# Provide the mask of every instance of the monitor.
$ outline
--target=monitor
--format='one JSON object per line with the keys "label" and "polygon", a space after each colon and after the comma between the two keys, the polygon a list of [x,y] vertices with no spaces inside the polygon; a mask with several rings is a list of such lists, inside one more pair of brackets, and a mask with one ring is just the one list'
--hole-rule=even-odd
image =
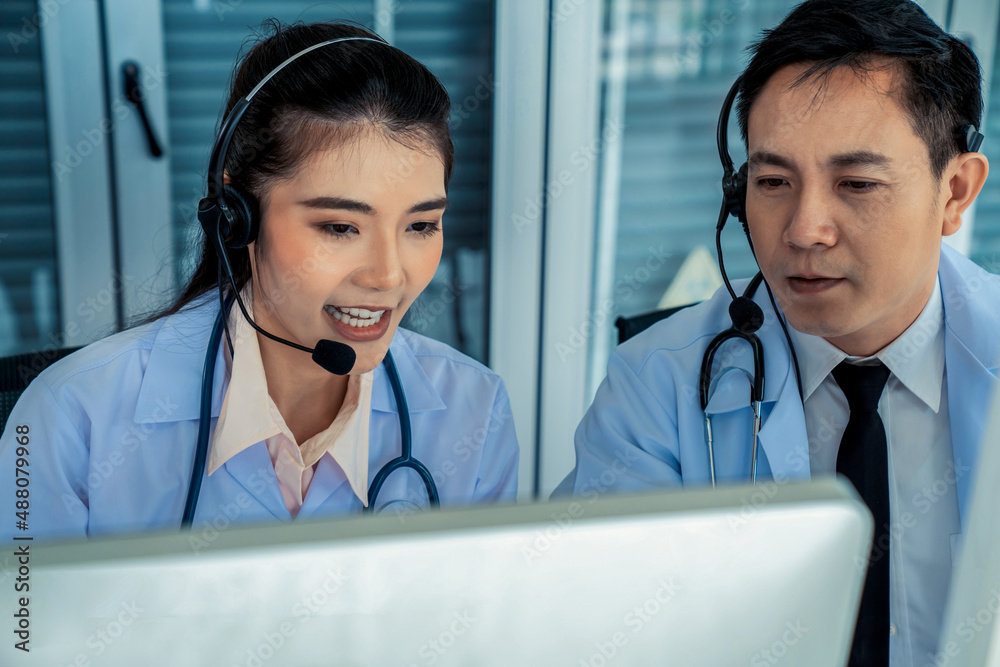
{"label": "monitor", "polygon": [[[573,665],[800,665],[840,667],[846,663],[872,532],[872,518],[852,488],[837,479],[817,481],[558,500],[539,504],[482,507],[248,528],[219,525],[211,530],[46,545],[28,543],[28,593],[14,593],[14,577],[4,581],[1,665],[91,666],[161,664],[222,667],[369,665]],[[16,649],[22,617],[30,654]]]}

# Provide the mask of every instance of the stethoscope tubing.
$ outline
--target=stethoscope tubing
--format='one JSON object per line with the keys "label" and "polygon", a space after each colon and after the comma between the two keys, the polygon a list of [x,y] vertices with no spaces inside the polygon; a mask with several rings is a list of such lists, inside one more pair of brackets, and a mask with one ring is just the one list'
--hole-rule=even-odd
{"label": "stethoscope tubing", "polygon": [[[713,338],[706,349],[701,366],[699,378],[699,392],[700,402],[704,417],[704,435],[709,457],[709,469],[712,488],[716,486],[716,478],[713,435],[712,431],[711,418],[707,411],[708,403],[710,398],[711,370],[715,354],[725,342],[734,339],[745,340],[752,349],[754,370],[750,385],[751,398],[750,403],[754,418],[752,430],[750,480],[756,485],[759,435],[761,424],[761,408],[764,391],[765,372],[764,367],[764,349],[757,334],[743,332],[732,326]],[[758,273],[749,283],[742,296],[752,298],[763,279],[762,274]]]}
{"label": "stethoscope tubing", "polygon": [[438,490],[431,474],[423,463],[412,457],[412,439],[409,412],[402,386],[391,352],[387,351],[384,363],[394,395],[400,420],[401,440],[401,455],[389,462],[380,469],[376,475],[369,490],[367,512],[373,512],[378,495],[385,481],[391,473],[403,468],[411,468],[420,476],[425,486],[431,506],[439,506]]}
{"label": "stethoscope tubing", "polygon": [[[224,332],[224,324],[234,300],[231,294],[221,309],[213,328],[207,350],[203,374],[198,440],[181,524],[182,528],[191,528],[196,511],[208,455],[209,432],[211,428],[211,415],[212,393],[218,351]],[[410,468],[418,474],[425,485],[430,505],[435,508],[440,505],[439,493],[432,475],[423,463],[412,456],[412,434],[408,407],[400,378],[391,351],[387,350],[384,363],[397,407],[401,434],[401,455],[385,464],[377,473],[369,490],[367,512],[372,512],[383,484],[391,473],[403,468]]]}

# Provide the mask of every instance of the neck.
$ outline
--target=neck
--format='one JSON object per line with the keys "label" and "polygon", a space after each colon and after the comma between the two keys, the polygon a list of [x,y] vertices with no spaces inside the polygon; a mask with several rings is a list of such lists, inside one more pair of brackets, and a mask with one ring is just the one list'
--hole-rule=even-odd
{"label": "neck", "polygon": [[271,340],[258,333],[257,337],[266,378],[268,392],[291,431],[300,445],[313,436],[327,428],[340,411],[347,391],[349,376],[340,376],[330,373],[315,363],[307,353]]}

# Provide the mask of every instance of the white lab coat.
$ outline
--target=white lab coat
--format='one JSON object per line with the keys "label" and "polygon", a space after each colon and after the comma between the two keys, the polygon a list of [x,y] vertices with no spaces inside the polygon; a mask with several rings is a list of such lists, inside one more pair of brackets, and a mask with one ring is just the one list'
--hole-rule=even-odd
{"label": "white lab coat", "polygon": [[[220,309],[217,294],[203,296],[181,312],[94,343],[47,368],[24,392],[10,417],[0,442],[0,508],[8,520],[0,524],[3,536],[32,535],[37,539],[68,538],[173,528],[180,526],[197,440],[203,367],[210,333]],[[508,398],[501,378],[487,368],[448,346],[404,329],[398,329],[390,346],[411,414],[413,453],[434,475],[442,506],[512,500],[516,496],[518,449]],[[263,440],[236,455],[204,480],[194,524],[196,535],[243,523],[290,520]],[[369,483],[383,465],[400,454],[401,438],[396,408],[386,370],[381,364],[374,374],[369,444]],[[298,515],[299,519],[360,512],[362,504],[331,457],[322,457]],[[427,504],[425,487],[413,471],[399,471],[388,477],[375,508],[402,512]],[[29,441],[30,505],[27,531],[15,529],[17,425],[27,425]],[[213,432],[228,382],[221,344],[214,378],[212,412]]]}

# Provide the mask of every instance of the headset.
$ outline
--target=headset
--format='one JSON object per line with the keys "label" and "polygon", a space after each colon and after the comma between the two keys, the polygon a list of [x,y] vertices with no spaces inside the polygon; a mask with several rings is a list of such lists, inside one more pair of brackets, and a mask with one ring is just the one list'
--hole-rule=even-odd
{"label": "headset", "polygon": [[[198,219],[219,261],[218,282],[221,308],[210,338],[204,365],[198,440],[181,527],[191,527],[194,518],[207,459],[211,412],[211,395],[218,348],[224,335],[232,355],[234,350],[228,327],[228,317],[234,298],[247,322],[259,333],[277,342],[311,354],[313,360],[330,373],[346,376],[353,367],[356,359],[355,351],[346,344],[331,340],[319,340],[314,348],[309,348],[267,332],[253,321],[243,303],[228,256],[228,251],[242,249],[257,239],[260,226],[260,205],[254,195],[237,186],[225,183],[225,160],[240,120],[261,88],[283,69],[299,58],[320,48],[344,42],[371,42],[395,48],[383,40],[370,37],[342,37],[319,42],[290,56],[271,71],[244,97],[237,101],[222,123],[211,153],[208,180],[209,194],[198,203]],[[440,505],[438,490],[431,474],[423,463],[412,456],[412,438],[408,407],[397,370],[391,352],[387,350],[384,362],[398,411],[401,435],[401,455],[389,462],[378,471],[369,490],[367,511],[371,513],[383,484],[391,473],[401,468],[410,468],[419,475],[425,486],[431,507]],[[227,300],[224,291],[223,272],[227,276],[233,292]]]}
{"label": "headset", "polygon": [[[746,214],[748,167],[746,162],[736,171],[728,150],[728,120],[735,99],[740,90],[743,79],[741,75],[734,83],[724,99],[717,125],[717,146],[724,173],[722,178],[723,200],[716,228],[716,245],[720,272],[732,300],[728,309],[733,325],[719,334],[710,342],[705,352],[700,370],[699,389],[701,407],[704,414],[704,433],[708,451],[711,482],[715,488],[716,479],[711,419],[706,410],[713,388],[712,365],[716,352],[725,342],[735,339],[745,340],[750,346],[753,356],[753,374],[746,373],[750,386],[750,404],[754,416],[751,437],[751,458],[750,481],[756,485],[757,452],[765,378],[763,345],[755,332],[764,324],[763,310],[751,299],[759,286],[763,283],[788,345],[801,398],[802,385],[800,369],[795,349],[783,318],[780,314],[772,292],[760,272],[755,275],[741,296],[737,296],[726,274],[721,243],[721,233],[730,215],[739,220],[753,252],[753,245]],[[977,152],[985,138],[972,123],[964,123],[955,131],[954,136],[962,152]]]}

